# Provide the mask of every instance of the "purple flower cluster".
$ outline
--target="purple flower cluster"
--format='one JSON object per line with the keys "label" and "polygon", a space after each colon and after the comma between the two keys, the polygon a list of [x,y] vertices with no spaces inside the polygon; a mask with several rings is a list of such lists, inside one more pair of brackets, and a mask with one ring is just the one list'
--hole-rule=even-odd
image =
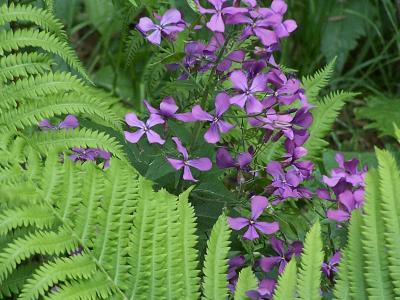
{"label": "purple flower cluster", "polygon": [[331,177],[323,175],[323,182],[327,185],[329,189],[318,189],[317,194],[320,198],[335,203],[336,209],[330,208],[327,212],[327,217],[332,220],[339,222],[349,221],[352,211],[362,206],[364,202],[365,180],[367,169],[366,167],[361,170],[358,169],[359,161],[356,159],[345,161],[343,155],[337,152],[336,156],[336,160],[339,166],[331,171]]}
{"label": "purple flower cluster", "polygon": [[[80,148],[74,147],[71,149],[72,153],[69,157],[72,161],[96,161],[100,160],[104,162],[104,168],[108,168],[110,164],[111,153],[101,149],[95,148]],[[58,130],[62,129],[67,130],[74,129],[79,127],[79,121],[75,116],[71,115],[67,115],[64,120],[57,125],[53,125],[48,119],[41,120],[38,125],[41,130]]]}

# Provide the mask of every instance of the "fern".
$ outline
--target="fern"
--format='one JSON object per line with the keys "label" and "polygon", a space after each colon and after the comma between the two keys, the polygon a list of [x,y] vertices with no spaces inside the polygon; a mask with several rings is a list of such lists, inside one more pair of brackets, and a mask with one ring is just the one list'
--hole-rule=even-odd
{"label": "fern", "polygon": [[142,47],[143,46],[145,41],[141,34],[136,30],[132,30],[129,34],[127,38],[126,37],[125,46],[126,68],[128,68],[134,61],[135,57],[137,53]]}
{"label": "fern", "polygon": [[53,14],[46,10],[41,9],[30,5],[21,5],[19,4],[15,5],[12,3],[9,5],[4,5],[0,7],[0,26],[10,22],[23,21],[30,22],[40,26],[43,30],[54,33],[60,38],[66,40],[67,38],[61,22],[53,17]]}
{"label": "fern", "polygon": [[67,45],[65,41],[60,40],[56,35],[48,32],[31,29],[19,29],[15,31],[0,31],[0,56],[4,55],[7,52],[18,50],[27,47],[39,47],[48,52],[58,55],[64,60],[73,68],[81,74],[87,79],[89,79],[83,67],[73,50]]}
{"label": "fern", "polygon": [[0,81],[5,82],[8,80],[13,80],[17,78],[23,77],[27,77],[31,75],[43,74],[51,70],[51,65],[53,64],[53,60],[48,56],[44,54],[36,53],[30,53],[22,52],[24,53],[11,54],[7,56],[0,58]]}
{"label": "fern", "polygon": [[334,299],[337,300],[351,300],[352,298],[350,295],[350,291],[349,276],[348,272],[349,272],[348,264],[349,258],[349,247],[346,247],[342,253],[341,263],[340,264],[338,268],[338,277],[336,280],[334,290]]}
{"label": "fern", "polygon": [[292,259],[288,264],[285,269],[283,273],[278,279],[278,284],[275,291],[274,295],[274,299],[277,300],[281,300],[294,299],[296,290],[296,269],[297,271],[296,264],[296,260]]}
{"label": "fern", "polygon": [[226,274],[228,267],[228,259],[230,230],[228,226],[226,215],[221,215],[212,229],[210,238],[207,244],[207,252],[205,258],[203,271],[204,275],[204,281],[203,285],[204,293],[204,299],[214,300],[215,299],[226,299],[228,292],[227,286],[228,284]]}
{"label": "fern", "polygon": [[240,271],[238,281],[236,287],[234,296],[234,300],[244,300],[248,299],[246,292],[250,290],[255,290],[257,287],[257,279],[254,274],[250,266]]}
{"label": "fern", "polygon": [[312,228],[307,235],[306,238],[302,256],[301,257],[301,265],[299,273],[298,284],[298,290],[299,298],[304,300],[308,300],[321,299],[320,292],[321,271],[321,267],[323,260],[321,233],[320,224],[317,222]]}
{"label": "fern", "polygon": [[322,69],[319,70],[312,76],[303,77],[302,80],[303,88],[305,89],[308,99],[311,104],[317,104],[317,97],[322,89],[327,86],[331,78],[334,71],[336,62],[336,57],[331,62]]}
{"label": "fern", "polygon": [[323,149],[329,144],[323,139],[326,135],[331,129],[335,121],[338,116],[340,111],[344,106],[347,101],[358,94],[346,92],[341,91],[339,92],[334,92],[326,96],[317,106],[312,112],[314,119],[314,121],[310,128],[310,137],[307,141],[304,146],[308,151],[308,157],[313,158],[317,158]]}

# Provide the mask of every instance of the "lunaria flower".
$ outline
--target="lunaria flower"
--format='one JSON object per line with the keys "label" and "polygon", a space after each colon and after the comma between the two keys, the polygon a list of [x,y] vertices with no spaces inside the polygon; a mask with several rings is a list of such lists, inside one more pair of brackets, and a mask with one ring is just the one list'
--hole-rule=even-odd
{"label": "lunaria flower", "polygon": [[173,136],[172,140],[175,142],[178,152],[182,155],[183,159],[179,159],[167,158],[167,159],[170,164],[175,170],[179,170],[183,168],[183,179],[185,180],[197,182],[197,180],[192,176],[191,168],[197,169],[201,171],[209,171],[212,167],[212,163],[209,158],[204,157],[202,158],[189,159],[189,156],[186,148],[182,144],[179,138]]}
{"label": "lunaria flower", "polygon": [[351,216],[351,212],[356,209],[362,206],[364,199],[364,190],[360,189],[353,192],[349,190],[345,191],[338,196],[338,209],[328,209],[327,213],[327,217],[332,220],[339,222],[343,222],[349,220]]}
{"label": "lunaria flower", "polygon": [[192,110],[192,114],[195,119],[199,121],[208,121],[212,123],[204,136],[205,140],[209,143],[216,143],[220,141],[220,137],[221,133],[226,133],[230,130],[235,127],[235,126],[221,119],[224,113],[228,110],[230,106],[230,102],[229,97],[226,93],[221,93],[217,95],[215,103],[215,111],[214,116],[206,112],[198,105],[194,106]]}
{"label": "lunaria flower", "polygon": [[168,36],[172,36],[178,32],[184,31],[184,27],[181,14],[177,9],[170,9],[162,16],[160,21],[160,25],[155,24],[150,18],[146,17],[142,17],[139,21],[137,28],[142,32],[148,36],[146,37],[151,43],[159,45],[161,43],[161,39],[162,35]]}
{"label": "lunaria flower", "polygon": [[286,199],[292,197],[297,199],[300,195],[297,189],[303,180],[299,176],[295,170],[289,170],[288,172],[284,172],[280,163],[275,161],[271,161],[267,166],[266,170],[268,174],[269,174],[273,177],[273,181],[271,185],[275,190],[273,193],[283,199]]}
{"label": "lunaria flower", "polygon": [[43,130],[63,129],[74,129],[80,126],[77,118],[73,115],[67,115],[63,121],[62,121],[57,125],[52,125],[50,121],[47,119],[45,119],[39,122],[39,127]]}
{"label": "lunaria flower", "polygon": [[261,280],[257,289],[258,290],[253,290],[246,292],[246,294],[251,300],[255,300],[272,299],[276,284],[276,281],[273,279],[268,278]]}
{"label": "lunaria flower", "polygon": [[253,156],[248,152],[244,152],[239,154],[235,160],[226,148],[220,148],[217,150],[216,157],[216,163],[219,168],[224,169],[228,168],[247,169],[251,162],[252,162]]}
{"label": "lunaria flower", "polygon": [[268,74],[268,83],[272,84],[274,88],[268,87],[266,88],[266,92],[270,94],[263,102],[264,103],[280,103],[286,105],[292,104],[295,100],[299,99],[299,94],[301,86],[300,85],[300,81],[297,79],[288,79],[284,73],[280,70],[276,69],[272,69]]}
{"label": "lunaria flower", "polygon": [[136,132],[132,133],[133,132],[124,131],[125,137],[128,142],[133,143],[137,143],[145,133],[150,144],[151,143],[157,143],[163,145],[166,141],[160,137],[160,135],[153,130],[151,128],[159,124],[163,124],[165,122],[161,116],[157,114],[152,114],[149,119],[145,123],[137,118],[136,114],[132,113],[128,113],[125,117],[126,122],[129,126],[139,128]]}
{"label": "lunaria flower", "polygon": [[261,269],[265,272],[270,272],[276,264],[278,267],[279,274],[283,272],[287,264],[293,256],[298,256],[302,253],[303,244],[298,241],[294,242],[289,246],[287,251],[285,251],[284,243],[280,240],[275,237],[271,237],[271,245],[274,251],[278,254],[277,256],[265,257],[261,258],[260,265]]}
{"label": "lunaria flower", "polygon": [[178,111],[178,107],[173,97],[169,96],[167,97],[166,97],[161,101],[159,109],[154,108],[148,101],[144,100],[143,100],[145,105],[147,109],[151,115],[156,115],[163,119],[165,121],[166,121],[173,118],[184,122],[191,122],[195,121],[195,120],[190,112],[188,113],[175,113]]}
{"label": "lunaria flower", "polygon": [[334,274],[338,272],[337,266],[339,265],[341,258],[341,252],[339,251],[337,251],[328,261],[323,263],[322,266],[322,270],[325,275],[329,278],[332,278]]}
{"label": "lunaria flower", "polygon": [[75,147],[71,149],[72,153],[69,157],[72,161],[76,162],[77,161],[95,161],[98,159],[102,159],[104,162],[104,168],[108,168],[110,164],[111,153],[107,151],[101,149],[95,148],[87,148],[87,149]]}
{"label": "lunaria flower", "polygon": [[251,214],[250,218],[239,217],[237,218],[228,217],[228,222],[230,226],[233,230],[240,230],[247,227],[247,231],[243,235],[244,239],[250,240],[254,240],[260,237],[257,231],[266,234],[272,234],[279,230],[279,222],[270,222],[272,223],[257,220],[262,214],[264,210],[268,205],[268,201],[266,197],[260,196],[253,196],[251,199]]}
{"label": "lunaria flower", "polygon": [[212,9],[206,9],[200,5],[199,0],[195,0],[198,6],[198,8],[201,14],[212,14],[210,21],[207,23],[207,27],[212,31],[217,32],[224,32],[225,30],[224,15],[232,15],[240,13],[244,13],[248,11],[248,8],[232,7],[225,6],[226,0],[209,0],[207,1],[215,7]]}
{"label": "lunaria flower", "polygon": [[232,72],[230,78],[234,89],[240,92],[239,94],[232,97],[231,100],[231,104],[235,104],[241,107],[246,107],[247,113],[260,113],[264,108],[260,101],[255,97],[256,93],[265,91],[266,86],[267,78],[266,74],[259,74],[253,79],[249,86],[247,75],[246,77],[245,73],[239,70],[235,70],[237,71]]}
{"label": "lunaria flower", "polygon": [[238,278],[238,269],[244,266],[245,261],[245,257],[243,256],[234,256],[230,258],[228,262],[228,266],[227,279],[229,283],[228,285],[228,289],[233,293],[235,290]]}

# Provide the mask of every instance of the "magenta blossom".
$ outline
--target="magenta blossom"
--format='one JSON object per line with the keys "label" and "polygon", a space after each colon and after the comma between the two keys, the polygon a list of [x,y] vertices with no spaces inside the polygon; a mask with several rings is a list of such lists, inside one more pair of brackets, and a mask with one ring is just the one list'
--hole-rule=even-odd
{"label": "magenta blossom", "polygon": [[139,128],[136,132],[132,133],[127,131],[124,132],[126,140],[131,143],[137,143],[145,133],[150,144],[151,143],[157,143],[163,145],[166,141],[160,137],[160,135],[153,130],[150,129],[158,124],[162,124],[165,122],[160,115],[152,114],[149,119],[145,123],[137,118],[136,114],[132,113],[128,113],[125,117],[126,122],[129,126]]}
{"label": "magenta blossom", "polygon": [[63,129],[74,129],[80,126],[77,118],[73,115],[67,115],[63,121],[62,121],[57,125],[52,125],[48,119],[45,119],[39,122],[39,127],[43,130]]}
{"label": "magenta blossom", "polygon": [[334,273],[337,273],[338,271],[337,266],[339,265],[341,258],[341,252],[339,251],[337,251],[329,260],[328,262],[322,264],[322,270],[325,275],[329,278],[331,279],[333,277]]}
{"label": "magenta blossom", "polygon": [[255,96],[256,93],[265,91],[266,86],[267,78],[266,74],[258,74],[251,82],[251,84],[249,88],[248,80],[244,72],[239,70],[232,72],[230,78],[234,89],[241,93],[231,98],[231,103],[242,107],[246,106],[247,113],[258,113],[263,110],[263,106],[259,100]]}
{"label": "magenta blossom", "polygon": [[276,282],[274,279],[266,278],[259,283],[259,286],[257,290],[253,290],[246,292],[246,294],[251,300],[255,300],[272,299],[274,291],[276,286]]}
{"label": "magenta blossom", "polygon": [[240,230],[246,227],[248,228],[243,237],[248,240],[254,240],[259,238],[259,233],[258,235],[257,230],[265,234],[272,234],[279,230],[279,222],[273,222],[271,223],[262,221],[258,221],[258,219],[268,205],[268,201],[266,197],[260,196],[253,196],[251,199],[251,218],[246,218],[240,217],[236,218],[228,217],[228,222],[230,226],[233,230]]}
{"label": "magenta blossom", "polygon": [[183,155],[183,159],[178,159],[166,158],[170,164],[174,169],[179,170],[183,168],[183,179],[185,180],[197,182],[198,181],[193,176],[190,168],[192,167],[201,171],[209,171],[212,167],[212,162],[207,158],[202,158],[190,159],[186,148],[182,144],[179,138],[173,136],[172,140],[175,142],[178,152]]}
{"label": "magenta blossom", "polygon": [[224,32],[225,30],[224,15],[232,15],[240,13],[244,13],[248,11],[248,8],[232,7],[226,7],[225,2],[227,0],[209,0],[207,1],[215,7],[212,9],[208,9],[204,8],[200,5],[199,0],[195,0],[198,6],[198,8],[201,14],[212,14],[211,20],[207,23],[207,27],[212,31],[217,32]]}
{"label": "magenta blossom", "polygon": [[217,95],[215,103],[215,111],[214,116],[206,112],[198,105],[194,106],[192,110],[192,114],[195,119],[199,121],[207,121],[211,122],[210,128],[207,131],[204,136],[205,140],[209,143],[216,143],[220,141],[220,133],[226,133],[230,130],[235,127],[235,126],[221,119],[224,113],[229,109],[230,105],[229,96],[225,93],[221,93]]}
{"label": "magenta blossom", "polygon": [[161,42],[161,37],[163,34],[167,36],[172,36],[178,32],[184,31],[184,24],[182,20],[181,13],[176,9],[170,9],[162,16],[160,21],[160,25],[155,24],[150,18],[146,17],[141,18],[137,27],[142,33],[148,34],[146,38],[152,43],[159,45]]}
{"label": "magenta blossom", "polygon": [[220,148],[217,150],[216,157],[216,163],[219,168],[223,169],[228,168],[247,169],[248,167],[252,161],[253,157],[249,152],[240,153],[236,159],[233,158],[226,148]]}
{"label": "magenta blossom", "polygon": [[261,269],[265,272],[270,272],[275,265],[279,265],[278,271],[279,271],[280,275],[284,270],[287,264],[293,256],[299,256],[301,253],[303,248],[303,244],[298,241],[294,242],[289,246],[287,251],[285,251],[284,243],[280,240],[275,237],[271,237],[271,245],[273,249],[278,255],[278,256],[267,257],[263,257],[260,261],[260,265]]}

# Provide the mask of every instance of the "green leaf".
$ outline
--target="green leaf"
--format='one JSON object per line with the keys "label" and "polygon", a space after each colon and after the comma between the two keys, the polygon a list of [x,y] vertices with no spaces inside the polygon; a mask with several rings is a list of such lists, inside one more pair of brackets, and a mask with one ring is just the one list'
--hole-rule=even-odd
{"label": "green leaf", "polygon": [[252,267],[246,267],[240,271],[239,276],[234,295],[234,300],[244,300],[248,299],[246,292],[257,289],[257,279],[254,274],[251,268]]}
{"label": "green leaf", "polygon": [[290,300],[295,298],[296,288],[297,273],[296,260],[292,259],[288,264],[285,269],[283,273],[279,276],[277,286],[274,295],[274,299],[277,300]]}

